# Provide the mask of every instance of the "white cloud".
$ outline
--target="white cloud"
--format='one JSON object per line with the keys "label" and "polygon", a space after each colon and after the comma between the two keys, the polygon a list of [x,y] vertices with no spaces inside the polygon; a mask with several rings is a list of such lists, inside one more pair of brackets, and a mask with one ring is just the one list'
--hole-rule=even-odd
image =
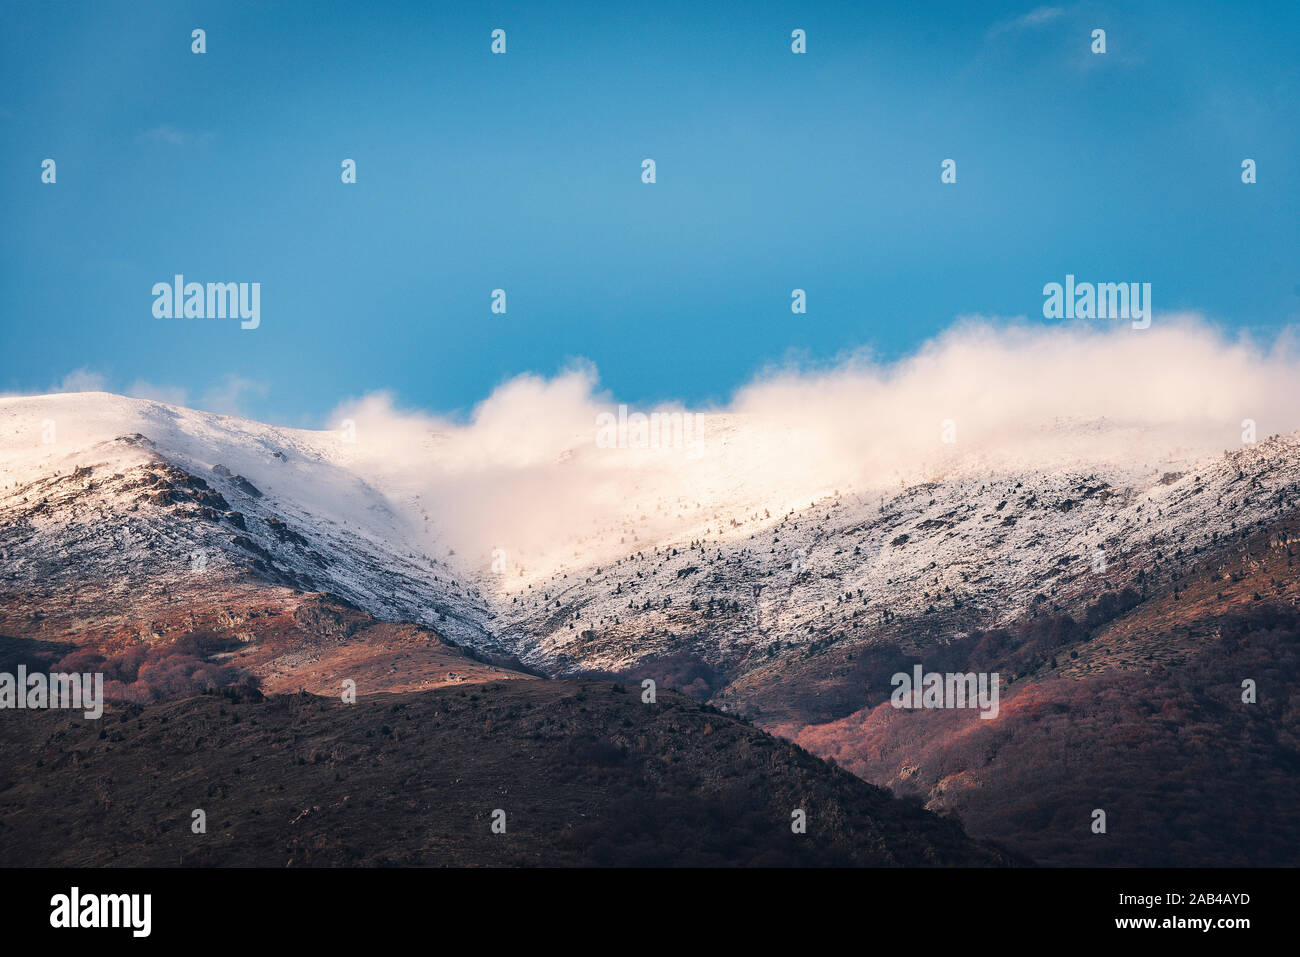
{"label": "white cloud", "polygon": [[1036,28],[1055,21],[1065,14],[1065,9],[1061,7],[1040,6],[1017,18],[994,25],[988,32],[988,36],[992,38],[1008,32]]}
{"label": "white cloud", "polygon": [[[599,391],[591,367],[574,368],[550,380],[524,375],[501,386],[461,424],[394,406],[390,395],[374,394],[338,407],[332,424],[351,418],[357,429],[350,464],[397,501],[419,497],[457,548],[480,555],[502,546],[552,566],[573,552],[576,539],[623,524],[640,527],[641,539],[719,528],[729,508],[768,508],[773,516],[835,491],[883,491],[969,469],[986,471],[1108,466],[1158,472],[1171,461],[1240,446],[1241,421],[1253,418],[1261,436],[1300,428],[1300,358],[1293,336],[1283,335],[1270,347],[1225,336],[1194,316],[1158,315],[1150,329],[1051,326],[970,321],[959,324],[905,359],[886,365],[855,357],[829,369],[789,367],[769,371],[739,391],[725,408],[704,410],[702,440],[697,448],[652,451],[598,448],[595,416],[616,410],[615,399]],[[718,503],[720,517],[692,511],[695,501]],[[940,442],[944,419],[955,423],[957,443]]]}
{"label": "white cloud", "polygon": [[244,401],[247,396],[264,397],[270,389],[266,383],[245,378],[235,374],[228,374],[221,383],[205,392],[199,402],[197,407],[210,412],[232,415],[244,415]]}
{"label": "white cloud", "polygon": [[[194,408],[219,414],[247,416],[246,401],[250,398],[259,398],[268,395],[269,386],[266,382],[251,379],[230,373],[203,394],[192,403],[189,390],[182,386],[163,384],[137,378],[121,393],[131,397],[155,401],[177,406]],[[110,391],[108,377],[99,372],[84,367],[70,372],[46,388],[35,392],[19,391],[4,393],[0,395],[11,396]]]}
{"label": "white cloud", "polygon": [[89,392],[107,391],[107,378],[102,374],[83,367],[67,374],[47,391],[54,393]]}
{"label": "white cloud", "polygon": [[126,391],[127,395],[138,398],[146,399],[176,406],[186,406],[188,402],[188,392],[185,388],[177,386],[157,385],[138,378]]}

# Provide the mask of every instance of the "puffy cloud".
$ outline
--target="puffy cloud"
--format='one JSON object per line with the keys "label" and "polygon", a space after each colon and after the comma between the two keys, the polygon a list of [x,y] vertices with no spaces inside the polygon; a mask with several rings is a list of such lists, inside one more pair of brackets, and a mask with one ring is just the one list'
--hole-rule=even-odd
{"label": "puffy cloud", "polygon": [[127,389],[126,394],[133,397],[151,400],[177,406],[186,406],[188,402],[188,392],[185,388],[177,386],[158,385],[138,379]]}
{"label": "puffy cloud", "polygon": [[[835,491],[871,494],[968,470],[998,471],[1071,467],[1153,472],[1240,445],[1243,419],[1254,419],[1260,436],[1300,428],[1300,356],[1289,333],[1266,346],[1244,338],[1230,339],[1195,316],[1162,316],[1148,329],[964,321],[902,360],[885,364],[855,356],[827,369],[787,366],[768,370],[736,393],[725,407],[699,410],[699,431],[685,448],[601,448],[597,417],[618,412],[616,400],[599,390],[594,368],[578,366],[548,380],[528,374],[505,382],[460,423],[395,406],[391,396],[377,393],[339,406],[333,421],[351,420],[357,433],[350,464],[396,500],[418,501],[437,536],[483,557],[499,546],[554,568],[577,552],[614,553],[632,543],[725,530],[731,517],[767,508],[774,517]],[[631,409],[642,413],[682,411],[677,407]]]}
{"label": "puffy cloud", "polygon": [[265,396],[270,389],[266,383],[245,378],[235,374],[228,374],[220,384],[210,389],[203,394],[198,407],[206,411],[222,414],[237,415],[244,415],[244,401],[248,395],[260,397]]}
{"label": "puffy cloud", "polygon": [[55,393],[90,392],[105,391],[107,386],[107,378],[102,374],[83,367],[67,374],[55,385],[51,387],[49,391]]}

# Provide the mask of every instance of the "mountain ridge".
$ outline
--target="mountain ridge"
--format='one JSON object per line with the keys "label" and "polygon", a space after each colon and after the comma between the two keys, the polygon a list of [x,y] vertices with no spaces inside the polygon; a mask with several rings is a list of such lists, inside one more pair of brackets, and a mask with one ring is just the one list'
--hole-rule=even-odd
{"label": "mountain ridge", "polygon": [[[928,480],[872,491],[834,487],[784,511],[745,499],[743,479],[724,487],[719,500],[659,496],[659,523],[631,496],[632,519],[573,531],[564,565],[525,573],[510,556],[493,572],[494,539],[470,548],[430,513],[464,506],[376,470],[337,434],[297,432],[141,402],[95,398],[92,428],[76,418],[88,400],[72,395],[47,402],[0,400],[0,636],[0,658],[47,664],[83,664],[108,671],[110,698],[151,705],[253,680],[272,694],[306,690],[335,699],[347,679],[365,701],[395,692],[425,694],[510,679],[526,689],[535,676],[639,685],[648,679],[787,739],[968,825],[971,834],[1043,863],[1154,864],[1284,858],[1300,840],[1300,826],[1262,796],[1235,794],[1232,774],[1253,773],[1281,796],[1295,791],[1297,729],[1270,661],[1287,660],[1300,596],[1292,548],[1300,538],[1300,435],[1274,436],[1222,452],[1154,450],[1139,462],[1088,461],[992,472],[978,451]],[[969,712],[907,713],[889,707],[890,675],[916,667],[999,673],[1003,708],[993,721]],[[1198,816],[1196,793],[1277,819],[1272,846],[1251,830],[1224,841],[1188,840],[1175,824]],[[1130,837],[1119,854],[1088,838],[1086,811],[1106,803],[1123,811],[1115,826]],[[1155,721],[1163,712],[1186,717],[1186,741],[1168,720],[1151,727],[1151,765],[1129,763],[1135,713]],[[1062,777],[1037,765],[1088,740],[1087,774]],[[1242,668],[1258,677],[1269,706],[1241,715]],[[419,454],[466,455],[432,435]],[[744,425],[713,422],[735,449]],[[1105,422],[1060,423],[1090,439]],[[539,467],[568,469],[592,449]],[[1181,808],[1174,821],[1153,816],[1152,805]],[[40,441],[53,408],[57,440]],[[1272,624],[1257,625],[1258,609],[1277,608]]]}

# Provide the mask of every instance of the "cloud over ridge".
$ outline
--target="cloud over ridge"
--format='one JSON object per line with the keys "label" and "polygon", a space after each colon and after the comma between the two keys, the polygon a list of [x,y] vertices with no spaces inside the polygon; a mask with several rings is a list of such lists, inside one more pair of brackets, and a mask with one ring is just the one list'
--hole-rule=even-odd
{"label": "cloud over ridge", "polygon": [[626,544],[721,531],[733,511],[782,513],[833,493],[885,494],[908,484],[958,475],[1063,468],[1157,471],[1242,446],[1243,420],[1252,420],[1259,436],[1300,429],[1300,351],[1289,332],[1266,344],[1228,336],[1195,315],[1165,315],[1146,331],[1116,326],[1047,326],[973,319],[960,322],[910,356],[886,364],[855,356],[828,368],[777,367],[763,371],[721,407],[689,409],[679,405],[636,409],[639,413],[699,413],[696,440],[680,448],[601,448],[597,440],[598,415],[618,412],[617,399],[600,389],[594,366],[577,365],[549,379],[529,374],[506,381],[460,422],[398,407],[387,393],[373,394],[340,404],[333,419],[355,423],[354,465],[382,487],[418,496],[440,516],[442,531],[461,547],[485,554],[495,544],[540,557],[590,538]]}

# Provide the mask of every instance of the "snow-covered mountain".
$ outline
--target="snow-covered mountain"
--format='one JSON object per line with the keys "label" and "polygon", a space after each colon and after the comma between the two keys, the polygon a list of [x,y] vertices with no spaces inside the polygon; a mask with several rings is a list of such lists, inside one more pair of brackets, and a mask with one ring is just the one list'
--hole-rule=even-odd
{"label": "snow-covered mountain", "polygon": [[[71,660],[106,673],[109,696],[143,704],[194,695],[255,677],[265,691],[335,696],[349,679],[361,694],[429,691],[471,682],[509,697],[501,678],[527,679],[508,657],[553,676],[610,673],[609,699],[635,702],[622,680],[650,678],[744,717],[865,778],[959,813],[974,835],[1003,840],[1045,862],[1111,862],[1080,820],[1052,808],[1093,808],[1103,792],[1127,831],[1125,862],[1287,860],[1288,825],[1276,850],[1240,815],[1239,827],[1187,850],[1181,820],[1237,798],[1241,780],[1267,780],[1254,799],[1292,808],[1296,784],[1285,755],[1294,734],[1292,639],[1300,597],[1294,544],[1300,540],[1300,437],[1287,434],[1216,451],[1108,421],[1056,421],[996,448],[939,444],[910,470],[828,470],[824,444],[734,415],[705,417],[698,446],[658,451],[599,447],[590,431],[556,429],[547,449],[479,448],[463,433],[294,430],[101,393],[0,399],[0,668]],[[991,722],[964,710],[901,712],[889,706],[889,676],[905,661],[1001,673],[1001,715]],[[592,697],[566,697],[566,715],[592,721]],[[1260,705],[1239,705],[1243,675],[1259,683]],[[523,681],[520,701],[544,700],[543,683]],[[421,701],[481,703],[456,693]]]}
{"label": "snow-covered mountain", "polygon": [[639,660],[683,652],[732,673],[834,642],[862,642],[900,635],[948,638],[970,627],[1003,625],[1038,607],[1076,610],[1095,601],[1105,591],[1175,576],[1195,559],[1293,510],[1300,495],[1300,442],[1295,435],[1268,439],[1231,452],[1162,462],[1153,467],[1097,463],[1089,467],[987,471],[955,470],[948,476],[888,492],[827,495],[783,514],[755,509],[721,515],[728,527],[648,545],[582,575],[567,572],[499,596],[502,637],[524,660],[551,668],[625,670]]}
{"label": "snow-covered mountain", "polygon": [[727,676],[774,668],[825,644],[871,642],[909,622],[939,640],[972,625],[1006,622],[1043,603],[1070,609],[1147,575],[1176,574],[1180,564],[1293,509],[1300,485],[1300,444],[1295,435],[1269,438],[1225,452],[1186,447],[1104,421],[1060,422],[1017,443],[1018,459],[939,444],[911,473],[853,479],[799,468],[800,434],[774,439],[735,415],[705,416],[693,447],[663,452],[601,448],[590,433],[563,437],[546,462],[516,467],[544,471],[561,537],[511,543],[508,524],[482,539],[457,512],[509,508],[518,483],[486,488],[471,505],[435,478],[455,474],[472,487],[482,452],[453,437],[429,432],[416,448],[375,448],[347,432],[288,429],[108,394],[85,393],[0,399],[0,633],[18,637],[154,640],[197,599],[224,605],[236,631],[258,603],[316,591],[335,596],[381,620],[415,622],[483,652],[512,655],[546,672],[628,671],[641,662],[684,656]]}
{"label": "snow-covered mountain", "polygon": [[199,596],[264,590],[329,592],[381,618],[433,625],[456,641],[490,647],[487,606],[477,592],[442,561],[420,552],[401,506],[347,467],[346,447],[333,434],[285,429],[106,394],[67,394],[0,400],[0,588],[9,597],[4,610],[10,631],[23,631],[22,615],[35,616],[44,637],[59,638],[59,631],[106,634],[125,626],[143,634],[151,617],[164,615]]}

